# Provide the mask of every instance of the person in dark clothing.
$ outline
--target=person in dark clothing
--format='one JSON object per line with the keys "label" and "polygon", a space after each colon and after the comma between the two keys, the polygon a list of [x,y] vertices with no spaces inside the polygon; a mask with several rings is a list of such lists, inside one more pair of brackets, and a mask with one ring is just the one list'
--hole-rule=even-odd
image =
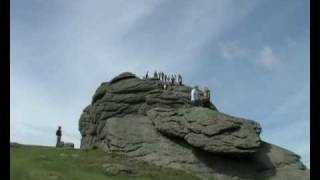
{"label": "person in dark clothing", "polygon": [[158,74],[156,70],[154,73],[154,78],[157,79],[158,77],[157,76]]}
{"label": "person in dark clothing", "polygon": [[175,81],[174,75],[171,75],[171,86],[173,86]]}
{"label": "person in dark clothing", "polygon": [[60,147],[59,146],[61,142],[61,138],[62,134],[61,126],[59,126],[57,131],[56,132],[57,140],[56,147]]}
{"label": "person in dark clothing", "polygon": [[178,78],[178,82],[181,87],[182,84],[182,77],[179,73]]}

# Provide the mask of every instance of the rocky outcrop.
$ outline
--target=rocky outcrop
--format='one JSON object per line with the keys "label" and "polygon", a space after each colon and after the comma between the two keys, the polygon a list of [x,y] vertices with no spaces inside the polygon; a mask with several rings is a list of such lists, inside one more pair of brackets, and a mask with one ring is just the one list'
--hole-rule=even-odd
{"label": "rocky outcrop", "polygon": [[216,153],[251,153],[259,150],[261,142],[259,136],[261,130],[260,125],[252,121],[234,117],[205,108],[192,107],[194,108],[180,109],[176,110],[172,109],[155,108],[147,112],[148,116],[152,121],[156,129],[160,132],[167,135],[182,138],[189,144],[195,147],[197,147],[203,150]]}
{"label": "rocky outcrop", "polygon": [[212,102],[209,108],[190,106],[190,96],[191,86],[171,86],[166,90],[162,89],[161,81],[154,79],[141,79],[129,72],[121,74],[110,81],[102,83],[93,96],[91,104],[85,108],[79,121],[79,129],[82,136],[81,145],[82,149],[97,147],[109,152],[113,152],[161,166],[174,168],[192,172],[203,179],[284,179],[308,179],[304,165],[299,161],[300,157],[289,151],[263,141],[259,137],[261,130],[260,125],[254,121],[232,116],[219,112]]}

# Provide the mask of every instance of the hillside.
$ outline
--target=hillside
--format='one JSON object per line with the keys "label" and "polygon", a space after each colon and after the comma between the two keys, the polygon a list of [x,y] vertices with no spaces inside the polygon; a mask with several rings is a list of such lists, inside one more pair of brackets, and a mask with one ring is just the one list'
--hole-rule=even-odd
{"label": "hillside", "polygon": [[10,179],[13,180],[91,180],[127,180],[131,179],[142,180],[149,180],[153,179],[160,180],[177,180],[181,179],[190,180],[198,180],[198,178],[194,176],[181,171],[168,168],[163,168],[143,162],[135,160],[119,155],[105,153],[98,149],[87,150],[71,149],[66,149],[50,147],[11,144],[10,149]]}

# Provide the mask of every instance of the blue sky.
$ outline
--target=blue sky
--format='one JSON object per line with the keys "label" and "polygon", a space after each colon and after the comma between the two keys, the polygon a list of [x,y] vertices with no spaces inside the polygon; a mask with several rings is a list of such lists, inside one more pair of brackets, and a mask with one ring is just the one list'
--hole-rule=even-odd
{"label": "blue sky", "polygon": [[220,111],[259,122],[262,127],[262,138],[266,141],[286,148],[300,155],[304,163],[310,167],[310,90],[309,1],[293,0],[185,0],[139,0],[135,1],[113,0],[80,0],[76,1],[66,0],[52,0],[48,1],[38,0],[11,0],[11,26],[10,101],[10,140],[30,144],[55,145],[55,128],[62,124],[64,131],[64,140],[73,142],[79,147],[81,137],[78,128],[78,121],[83,108],[90,103],[93,94],[101,82],[108,81],[113,77],[124,71],[131,71],[142,77],[146,71],[160,70],[169,73],[181,73],[185,83],[191,85],[208,86],[212,92],[212,101]]}

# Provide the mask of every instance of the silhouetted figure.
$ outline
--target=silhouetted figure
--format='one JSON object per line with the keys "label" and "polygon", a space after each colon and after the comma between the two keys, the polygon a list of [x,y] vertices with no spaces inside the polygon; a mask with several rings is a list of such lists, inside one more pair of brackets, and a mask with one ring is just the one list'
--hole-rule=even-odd
{"label": "silhouetted figure", "polygon": [[154,78],[157,78],[157,71],[155,71],[154,74]]}
{"label": "silhouetted figure", "polygon": [[178,78],[178,83],[181,87],[182,83],[182,77],[179,73]]}
{"label": "silhouetted figure", "polygon": [[161,76],[161,80],[164,81],[164,73],[162,71]]}
{"label": "silhouetted figure", "polygon": [[56,147],[59,147],[60,146],[62,133],[61,126],[59,126],[57,131],[56,132],[57,140]]}
{"label": "silhouetted figure", "polygon": [[148,78],[148,70],[145,77],[147,80]]}
{"label": "silhouetted figure", "polygon": [[173,87],[175,80],[174,75],[171,75],[171,84]]}
{"label": "silhouetted figure", "polygon": [[167,82],[167,75],[165,73],[164,77],[164,81]]}

